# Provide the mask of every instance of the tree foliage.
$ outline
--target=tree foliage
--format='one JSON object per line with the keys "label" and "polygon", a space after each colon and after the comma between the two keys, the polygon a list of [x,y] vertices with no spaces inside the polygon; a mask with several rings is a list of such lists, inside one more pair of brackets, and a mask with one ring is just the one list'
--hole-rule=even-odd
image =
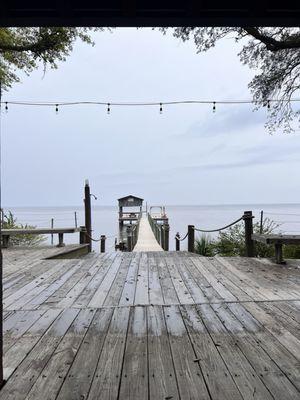
{"label": "tree foliage", "polygon": [[[299,94],[300,82],[300,28],[286,28],[280,27],[268,28],[246,27],[242,28],[222,27],[183,27],[171,28],[174,36],[184,41],[193,39],[198,52],[204,52],[215,46],[220,39],[227,37],[231,37],[237,42],[242,42],[242,48],[238,55],[242,63],[256,70],[256,74],[249,84],[249,87],[252,92],[256,107],[267,107],[269,111],[266,126],[271,134],[280,127],[286,132],[290,132],[299,127],[300,117],[300,108],[289,100],[294,96],[295,98]],[[269,102],[270,99],[275,99],[280,101],[273,102]],[[165,27],[161,29],[164,33],[168,30]]]}
{"label": "tree foliage", "polygon": [[[73,49],[74,42],[79,38],[84,42],[93,45],[93,42],[89,34],[91,28],[55,27],[24,27],[20,28],[0,28],[0,79],[2,84],[2,88],[6,90],[11,87],[13,83],[20,80],[18,73],[22,71],[28,74],[40,66],[41,62],[45,70],[48,67],[56,69],[59,62],[65,61]],[[103,28],[94,28],[91,30],[97,30]]]}
{"label": "tree foliage", "polygon": [[[46,240],[45,236],[41,235],[29,234],[19,234],[10,237],[10,244],[15,245],[32,246],[36,246],[42,243]],[[37,227],[31,225],[18,223],[12,212],[8,210],[8,213],[3,215],[2,228],[5,229],[33,229]]]}

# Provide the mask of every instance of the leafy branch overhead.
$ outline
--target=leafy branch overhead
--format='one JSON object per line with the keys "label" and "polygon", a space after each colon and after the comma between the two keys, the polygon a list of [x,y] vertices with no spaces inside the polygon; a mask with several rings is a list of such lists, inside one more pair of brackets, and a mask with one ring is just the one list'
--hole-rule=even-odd
{"label": "leafy branch overhead", "polygon": [[[45,68],[48,67],[56,69],[58,65],[58,62],[65,61],[67,56],[72,52],[75,41],[79,38],[84,42],[92,45],[94,44],[89,34],[90,28],[47,27],[35,28],[26,27],[24,28],[0,28],[0,77],[3,89],[8,89],[15,82],[21,81],[17,72],[21,70],[27,74],[31,73],[35,69],[39,67],[41,62]],[[93,28],[92,31],[98,30],[103,28]]]}
{"label": "leafy branch overhead", "polygon": [[[258,107],[266,107],[270,108],[266,125],[271,133],[281,126],[286,133],[292,131],[299,126],[300,118],[300,111],[297,105],[293,108],[289,100],[293,97],[299,96],[300,80],[300,28],[287,28],[281,27],[269,28],[247,27],[220,27],[216,28],[212,27],[191,27],[183,28],[179,27],[177,28],[172,28],[173,36],[184,41],[193,39],[198,52],[204,52],[215,46],[218,41],[226,37],[233,37],[236,42],[242,42],[242,48],[238,55],[242,63],[257,71],[256,74],[249,84],[255,102]],[[276,102],[268,102],[269,99],[277,99],[282,101]],[[160,28],[163,33],[167,32],[168,28]]]}

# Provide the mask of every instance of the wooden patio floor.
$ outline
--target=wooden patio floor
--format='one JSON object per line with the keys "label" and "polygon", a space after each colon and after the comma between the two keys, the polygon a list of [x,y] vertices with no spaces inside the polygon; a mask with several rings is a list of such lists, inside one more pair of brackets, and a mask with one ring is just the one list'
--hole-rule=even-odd
{"label": "wooden patio floor", "polygon": [[4,363],[7,382],[0,393],[0,400],[21,400],[148,399],[155,400],[196,399],[231,400],[240,399],[283,400],[300,399],[300,269],[299,265],[278,266],[266,260],[239,258],[205,258],[185,252],[151,252],[91,254],[81,259],[65,260],[42,260],[47,250],[26,252],[8,251],[4,253]]}

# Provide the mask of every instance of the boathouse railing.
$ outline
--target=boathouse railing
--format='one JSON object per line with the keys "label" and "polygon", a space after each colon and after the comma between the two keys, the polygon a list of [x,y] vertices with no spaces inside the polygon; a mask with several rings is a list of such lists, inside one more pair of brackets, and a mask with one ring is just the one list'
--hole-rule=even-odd
{"label": "boathouse railing", "polygon": [[148,212],[148,220],[155,237],[157,241],[165,252],[169,250],[169,234],[170,228],[168,223],[159,224]]}
{"label": "boathouse railing", "polygon": [[133,251],[138,239],[139,229],[140,221],[141,217],[141,213],[140,212],[137,223],[133,225],[127,227],[127,251],[129,252]]}
{"label": "boathouse railing", "polygon": [[254,216],[252,215],[252,211],[244,211],[244,214],[240,218],[225,226],[217,229],[209,229],[211,230],[197,228],[193,225],[188,225],[188,230],[184,237],[181,238],[178,232],[175,237],[175,245],[176,251],[180,251],[180,242],[185,240],[187,237],[188,243],[188,252],[195,252],[195,232],[211,233],[212,232],[219,232],[228,228],[238,223],[243,220],[245,225],[245,235],[246,257],[254,257],[254,242],[252,238],[253,230],[253,220]]}

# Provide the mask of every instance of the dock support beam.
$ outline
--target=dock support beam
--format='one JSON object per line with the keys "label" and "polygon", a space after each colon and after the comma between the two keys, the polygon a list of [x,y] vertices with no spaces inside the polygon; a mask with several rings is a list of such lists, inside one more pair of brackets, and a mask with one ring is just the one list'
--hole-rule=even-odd
{"label": "dock support beam", "polygon": [[177,232],[175,238],[175,247],[176,251],[180,251],[180,236],[179,232]]}
{"label": "dock support beam", "polygon": [[245,240],[246,254],[244,254],[248,257],[254,257],[254,241],[252,240],[253,228],[253,220],[254,216],[252,215],[252,211],[244,211],[243,220],[244,218],[245,228]]}
{"label": "dock support beam", "polygon": [[85,222],[86,232],[87,234],[85,243],[89,244],[89,252],[91,252],[92,248],[92,243],[91,238],[92,234],[91,227],[91,201],[90,188],[88,180],[86,180],[85,185],[84,192],[85,196],[84,200],[85,212]]}
{"label": "dock support beam", "polygon": [[195,234],[194,225],[188,225],[188,251],[190,252],[194,252],[195,248]]}

